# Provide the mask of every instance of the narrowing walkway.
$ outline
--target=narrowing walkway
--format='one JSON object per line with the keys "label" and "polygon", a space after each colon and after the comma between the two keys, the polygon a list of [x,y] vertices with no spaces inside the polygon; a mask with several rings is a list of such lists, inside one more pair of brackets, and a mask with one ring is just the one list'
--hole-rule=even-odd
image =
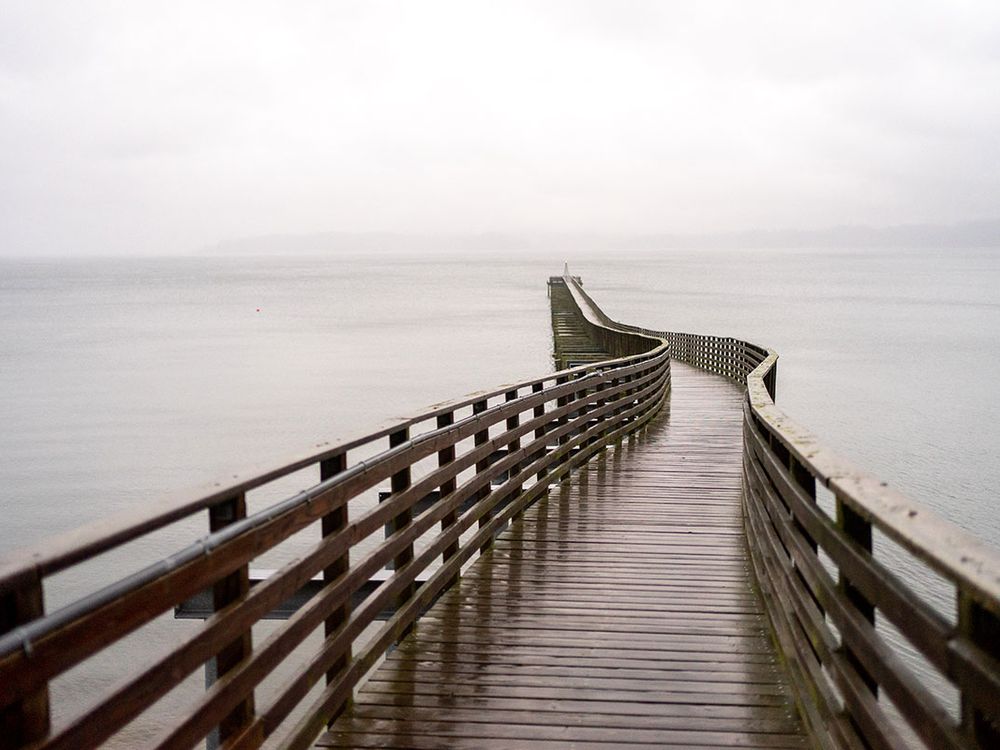
{"label": "narrowing walkway", "polygon": [[[569,273],[549,279],[556,367],[551,374],[447,401],[362,435],[320,443],[306,453],[161,502],[139,497],[135,509],[0,558],[0,749],[79,750],[142,735],[158,750],[189,750],[206,738],[224,748],[307,750],[315,746],[438,748],[598,748],[814,747],[818,750],[994,750],[1000,747],[1000,552],[841,458],[775,405],[777,353],[742,339],[638,328],[610,320]],[[123,663],[119,680],[91,679],[91,658],[120,661],[124,639],[149,645],[148,658]],[[54,576],[67,580],[84,564],[102,572],[100,588],[77,590],[61,604],[50,600]],[[170,613],[204,619],[165,640],[158,624]],[[190,674],[203,667],[207,689],[189,698]],[[268,574],[255,568],[275,552],[288,563]],[[941,584],[942,598],[930,597],[919,581],[926,573]],[[170,694],[187,707],[168,716],[159,702]],[[82,706],[66,699],[70,685],[87,687]],[[128,550],[148,550],[126,564]],[[306,489],[287,495],[291,480]]]}
{"label": "narrowing walkway", "polygon": [[318,747],[458,748],[537,747],[801,748],[806,745],[749,571],[740,501],[742,389],[717,376],[674,362],[670,404],[631,445],[611,450],[527,511],[418,623],[359,692],[352,707],[319,739]]}

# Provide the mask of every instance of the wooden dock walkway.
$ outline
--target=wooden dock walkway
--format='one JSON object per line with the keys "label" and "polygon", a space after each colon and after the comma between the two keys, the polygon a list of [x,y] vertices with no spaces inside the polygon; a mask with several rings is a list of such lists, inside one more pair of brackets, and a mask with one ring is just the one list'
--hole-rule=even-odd
{"label": "wooden dock walkway", "polygon": [[[993,750],[1000,747],[1000,551],[945,521],[837,455],[776,405],[777,353],[733,337],[651,330],[611,320],[569,272],[548,280],[556,371],[434,405],[360,435],[318,443],[303,454],[161,501],[139,497],[133,510],[0,558],[0,750],[80,750],[100,747],[133,731],[158,750],[189,750],[206,740],[208,748],[299,750],[321,747],[485,748],[815,748],[819,750]],[[106,566],[103,585],[47,612],[54,576],[71,576],[82,565]],[[123,665],[117,681],[92,681],[86,706],[67,716],[67,679],[86,680],[92,657]],[[118,658],[126,638],[149,645],[149,657],[136,663]],[[167,640],[158,628],[170,612],[191,621]],[[918,583],[932,574],[946,593],[932,602]],[[124,564],[129,544],[158,552]],[[184,708],[153,717],[167,696]],[[205,691],[189,693],[197,669],[205,672]]]}
{"label": "wooden dock walkway", "polygon": [[724,379],[675,362],[671,403],[634,444],[611,452],[530,508],[416,625],[361,690],[353,705],[318,742],[319,747],[449,748],[595,746],[618,747],[806,747],[767,629],[761,603],[752,590],[740,505],[742,389]]}

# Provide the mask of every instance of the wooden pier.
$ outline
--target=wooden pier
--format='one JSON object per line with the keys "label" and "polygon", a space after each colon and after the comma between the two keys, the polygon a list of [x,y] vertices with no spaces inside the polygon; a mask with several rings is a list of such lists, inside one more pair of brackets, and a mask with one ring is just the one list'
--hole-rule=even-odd
{"label": "wooden pier", "polygon": [[[1000,554],[837,456],[775,406],[777,355],[758,345],[730,338],[643,329],[611,321],[585,292],[580,279],[567,275],[550,279],[557,372],[462,398],[206,491],[85,528],[0,561],[0,748],[86,748],[104,744],[204,667],[210,683],[148,745],[186,749],[205,741],[226,748],[390,747],[425,748],[541,747],[948,748],[1000,748]],[[123,665],[119,683],[96,692],[85,709],[53,722],[50,683],[170,614],[204,617],[140,664]],[[117,571],[103,588],[47,613],[46,580],[169,527],[200,520],[205,530],[138,570]],[[900,554],[950,587],[954,606],[941,609],[900,573]],[[256,493],[304,471],[316,472],[306,489],[257,508]],[[285,550],[287,563],[264,575],[255,560]],[[260,633],[253,626],[270,617],[274,626]]]}
{"label": "wooden pier", "polygon": [[615,449],[527,511],[426,615],[366,683],[350,708],[318,742],[321,747],[455,748],[585,746],[616,748],[684,747],[799,748],[807,746],[787,683],[768,635],[762,604],[754,592],[742,527],[741,495],[742,391],[730,382],[674,362],[672,403],[649,426],[639,442]]}

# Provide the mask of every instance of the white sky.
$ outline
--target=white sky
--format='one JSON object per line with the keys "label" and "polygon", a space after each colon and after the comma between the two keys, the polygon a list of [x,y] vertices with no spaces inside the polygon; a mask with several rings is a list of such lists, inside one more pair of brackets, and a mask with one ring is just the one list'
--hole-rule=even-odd
{"label": "white sky", "polygon": [[473,2],[0,2],[0,254],[188,252],[224,239],[273,233],[348,232],[648,233],[820,227],[841,224],[945,223],[1000,216],[1000,1],[983,2]]}

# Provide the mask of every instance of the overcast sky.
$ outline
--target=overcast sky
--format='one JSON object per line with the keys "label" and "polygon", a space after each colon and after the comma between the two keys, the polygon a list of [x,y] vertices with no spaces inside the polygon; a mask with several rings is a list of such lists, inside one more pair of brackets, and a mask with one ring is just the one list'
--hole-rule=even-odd
{"label": "overcast sky", "polygon": [[348,232],[677,233],[859,224],[946,223],[1000,216],[1000,1],[927,2],[471,2],[0,2],[0,254],[185,253],[226,239],[275,233]]}

